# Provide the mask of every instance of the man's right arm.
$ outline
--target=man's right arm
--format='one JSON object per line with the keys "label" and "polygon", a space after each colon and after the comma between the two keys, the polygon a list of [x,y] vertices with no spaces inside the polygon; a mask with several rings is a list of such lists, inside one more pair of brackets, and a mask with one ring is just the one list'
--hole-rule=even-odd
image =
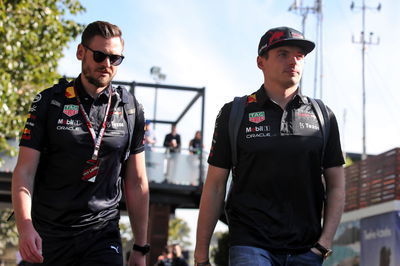
{"label": "man's right arm", "polygon": [[220,168],[215,166],[209,165],[207,176],[203,190],[200,204],[197,228],[196,245],[194,257],[196,262],[200,263],[205,262],[209,259],[209,249],[210,241],[216,224],[222,210],[226,192],[226,184],[229,173],[229,169]]}
{"label": "man's right arm", "polygon": [[34,179],[39,162],[40,156],[40,152],[34,149],[22,146],[20,146],[17,164],[13,173],[12,182],[12,202],[15,215],[16,223],[19,235],[19,249],[23,260],[30,262],[39,263],[43,262],[42,251],[42,241],[39,235],[32,225],[31,210],[33,187]]}

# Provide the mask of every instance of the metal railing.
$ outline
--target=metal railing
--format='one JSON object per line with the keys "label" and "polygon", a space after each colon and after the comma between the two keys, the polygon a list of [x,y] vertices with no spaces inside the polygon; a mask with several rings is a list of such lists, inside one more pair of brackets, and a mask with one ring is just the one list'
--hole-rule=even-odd
{"label": "metal railing", "polygon": [[160,147],[145,151],[147,175],[150,183],[170,184],[192,186],[200,186],[204,181],[204,177],[202,176],[205,172],[205,167],[202,162],[206,161],[206,154],[202,153],[202,155],[188,153],[189,152],[182,151],[182,153],[169,153],[164,148]]}

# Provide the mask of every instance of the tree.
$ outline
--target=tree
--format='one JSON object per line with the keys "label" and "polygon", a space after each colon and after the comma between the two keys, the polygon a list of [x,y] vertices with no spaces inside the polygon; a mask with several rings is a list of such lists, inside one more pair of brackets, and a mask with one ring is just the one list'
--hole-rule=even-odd
{"label": "tree", "polygon": [[189,239],[190,229],[187,223],[187,222],[182,219],[178,218],[174,218],[169,220],[168,241],[171,242],[178,242],[182,248],[183,249],[191,245],[191,242],[187,239]]}
{"label": "tree", "polygon": [[0,122],[0,151],[5,151],[14,156],[16,151],[7,143],[7,138],[16,138],[22,130],[31,102],[35,94],[54,83],[59,76],[56,71],[59,59],[63,56],[63,49],[69,41],[77,37],[82,30],[84,26],[66,18],[85,10],[78,0],[0,0]]}
{"label": "tree", "polygon": [[18,235],[17,230],[14,219],[9,219],[12,213],[12,210],[7,208],[8,209],[4,209],[0,210],[0,255],[2,255],[6,249],[7,245],[16,246],[17,246],[18,242]]}
{"label": "tree", "polygon": [[129,221],[124,220],[123,222],[122,218],[119,222],[120,233],[121,235],[122,245],[125,247],[127,247],[128,242],[132,240],[134,238]]}
{"label": "tree", "polygon": [[219,232],[215,233],[215,234],[218,239],[218,243],[216,247],[212,249],[211,253],[211,257],[212,257],[215,264],[215,265],[220,266],[228,266],[229,264],[229,231],[225,231],[227,232]]}
{"label": "tree", "polygon": [[353,161],[350,157],[346,156],[345,161],[345,167],[347,167],[353,164]]}

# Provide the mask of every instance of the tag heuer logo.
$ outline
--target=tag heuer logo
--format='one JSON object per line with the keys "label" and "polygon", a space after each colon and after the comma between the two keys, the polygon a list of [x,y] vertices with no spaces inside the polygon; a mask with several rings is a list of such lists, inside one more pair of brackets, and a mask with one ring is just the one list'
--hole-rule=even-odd
{"label": "tag heuer logo", "polygon": [[79,106],[77,105],[65,105],[63,111],[63,113],[70,117],[74,116],[74,115],[78,114],[79,108]]}
{"label": "tag heuer logo", "polygon": [[265,112],[263,111],[261,112],[259,112],[249,113],[249,121],[257,124],[265,120]]}

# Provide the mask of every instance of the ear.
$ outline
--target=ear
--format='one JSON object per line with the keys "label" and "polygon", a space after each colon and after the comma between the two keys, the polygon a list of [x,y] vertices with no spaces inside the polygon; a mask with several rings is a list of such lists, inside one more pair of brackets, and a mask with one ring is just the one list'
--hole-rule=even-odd
{"label": "ear", "polygon": [[264,65],[264,61],[262,60],[266,60],[265,59],[259,56],[257,56],[257,64],[258,68],[262,70]]}
{"label": "ear", "polygon": [[82,44],[79,44],[77,48],[76,56],[78,60],[82,60],[84,56],[84,48]]}

